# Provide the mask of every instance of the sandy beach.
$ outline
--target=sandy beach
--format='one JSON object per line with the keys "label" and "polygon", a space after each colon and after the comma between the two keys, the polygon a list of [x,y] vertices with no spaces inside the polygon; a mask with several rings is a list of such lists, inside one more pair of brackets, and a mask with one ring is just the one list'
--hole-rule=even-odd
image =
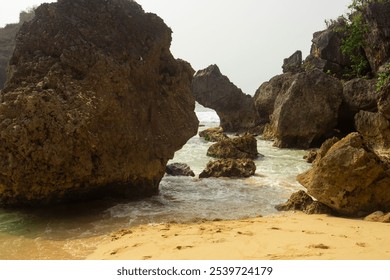
{"label": "sandy beach", "polygon": [[355,219],[338,218],[324,215],[308,215],[298,212],[287,212],[279,215],[232,221],[223,221],[201,222],[189,224],[177,224],[173,223],[153,225],[144,225],[115,232],[103,238],[94,252],[86,257],[88,259],[99,260],[104,259],[125,260],[213,260],[217,259],[222,260],[234,259],[245,260],[259,259],[276,260],[306,259],[323,260],[390,260],[390,224],[371,222]]}

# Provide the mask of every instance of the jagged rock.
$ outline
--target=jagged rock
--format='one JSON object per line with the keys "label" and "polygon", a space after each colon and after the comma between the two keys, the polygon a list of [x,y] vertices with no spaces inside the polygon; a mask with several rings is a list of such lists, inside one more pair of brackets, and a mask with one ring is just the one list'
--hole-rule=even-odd
{"label": "jagged rock", "polygon": [[281,92],[286,92],[291,85],[294,75],[290,73],[286,73],[284,74],[275,76],[269,81],[262,84],[256,92],[254,98],[254,103],[260,119],[260,124],[266,124],[270,122],[270,117],[274,111],[274,107],[276,99]]}
{"label": "jagged rock", "polygon": [[215,110],[220,119],[220,125],[225,132],[234,132],[245,131],[258,125],[259,119],[257,112],[254,106],[253,100],[251,96],[245,94],[231,82],[229,80],[226,76],[222,75],[217,65],[212,65],[203,70],[199,70],[194,76],[192,84],[192,90],[197,102],[204,106]]}
{"label": "jagged rock", "polygon": [[333,145],[337,143],[340,139],[336,138],[338,137],[333,137],[328,139],[321,145],[321,146],[319,150],[317,151],[316,156],[316,157],[313,162],[320,161],[326,154]]}
{"label": "jagged rock", "polygon": [[367,27],[369,31],[365,33],[365,40],[366,44],[363,46],[365,53],[370,65],[373,72],[377,73],[381,65],[388,61],[390,57],[390,16],[389,18],[390,10],[390,1],[384,1],[380,2],[376,2],[368,4],[363,14]]}
{"label": "jagged rock", "polygon": [[256,166],[253,160],[249,159],[218,159],[220,160],[211,161],[208,163],[205,169],[199,176],[199,178],[220,177],[235,177],[239,178],[244,177],[249,177],[255,174]]}
{"label": "jagged rock", "polygon": [[298,73],[302,71],[302,52],[299,50],[298,50],[288,58],[284,59],[283,66],[282,65],[283,73]]}
{"label": "jagged rock", "polygon": [[344,71],[346,66],[350,65],[349,59],[342,53],[341,48],[342,41],[343,39],[342,34],[331,29],[325,29],[327,30],[320,31],[313,34],[312,44],[310,54],[305,60],[304,67],[308,70],[315,68],[322,70],[324,72],[328,72],[335,75],[340,78],[344,75]]}
{"label": "jagged rock", "polygon": [[4,28],[0,28],[0,90],[3,88],[7,77],[8,63],[12,55],[15,45],[15,38],[20,28],[24,22],[29,21],[34,17],[34,10],[29,12],[20,12],[20,18],[19,23],[13,24],[7,24]]}
{"label": "jagged rock", "polygon": [[376,149],[385,149],[390,148],[390,121],[385,118],[382,114],[363,111],[360,111],[355,117],[355,123],[356,129],[363,137],[368,144],[372,147]]}
{"label": "jagged rock", "polygon": [[304,191],[300,190],[300,191],[293,193],[290,197],[287,202],[274,206],[279,211],[289,211],[296,210],[304,212],[308,214],[331,214],[333,213],[332,209],[321,203],[313,200],[311,196],[310,196]]}
{"label": "jagged rock", "polygon": [[219,158],[228,158],[241,159],[245,158],[252,159],[256,159],[259,154],[257,148],[257,140],[253,135],[247,134],[240,137],[225,139],[218,142],[209,147],[207,154],[209,156]]}
{"label": "jagged rock", "polygon": [[183,163],[171,163],[173,164],[168,164],[166,167],[166,173],[172,176],[189,176],[194,177],[195,175],[195,174],[187,164]]}
{"label": "jagged rock", "polygon": [[14,53],[10,61],[10,74],[7,85],[1,93],[0,118],[0,203],[7,205],[30,205],[54,203],[90,197],[116,196],[133,198],[157,193],[159,183],[164,174],[167,161],[197,132],[198,122],[194,112],[195,102],[191,92],[191,81],[194,72],[188,63],[174,59],[169,50],[171,39],[171,31],[158,16],[144,12],[136,2],[125,0],[61,0],[56,3],[42,5],[37,9],[35,18],[21,27]]}
{"label": "jagged rock", "polygon": [[390,120],[390,81],[388,81],[388,83],[382,87],[382,88],[379,95],[380,96],[378,102],[378,109],[381,114],[388,120]]}
{"label": "jagged rock", "polygon": [[337,79],[330,76],[317,69],[295,75],[290,87],[285,92],[281,92],[277,97],[275,103],[275,109],[271,117],[271,123],[266,126],[263,136],[267,139],[275,139],[274,145],[281,148],[301,148],[305,149],[317,144],[331,135],[338,122],[338,111],[341,103],[342,87],[341,83]]}
{"label": "jagged rock", "polygon": [[206,129],[200,132],[199,131],[199,136],[203,138],[207,141],[212,142],[217,142],[228,138],[228,137],[224,132],[223,134],[223,129],[220,127],[215,127],[217,128],[212,128]]}
{"label": "jagged rock", "polygon": [[339,123],[339,127],[348,132],[354,127],[354,119],[356,114],[361,110],[373,112],[377,111],[378,94],[376,91],[376,79],[371,80],[359,78],[355,78],[343,84],[343,94],[342,96],[343,100],[340,109]]}
{"label": "jagged rock", "polygon": [[314,163],[312,168],[306,172],[297,176],[298,181],[307,189],[308,193],[322,203],[328,206],[343,215],[352,216],[362,216],[377,210],[386,211],[390,211],[390,172],[387,165],[381,161],[377,155],[366,147],[362,137],[357,133],[352,133],[335,144],[330,148],[324,157]]}

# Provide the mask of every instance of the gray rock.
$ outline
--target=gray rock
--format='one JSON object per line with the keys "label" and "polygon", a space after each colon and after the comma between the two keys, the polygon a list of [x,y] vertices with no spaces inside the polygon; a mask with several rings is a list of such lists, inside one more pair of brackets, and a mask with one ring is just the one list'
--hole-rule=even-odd
{"label": "gray rock", "polygon": [[302,71],[302,52],[299,50],[298,50],[288,58],[284,59],[283,66],[282,65],[283,73],[298,73]]}
{"label": "gray rock", "polygon": [[166,173],[172,176],[189,176],[194,177],[195,175],[195,174],[187,164],[183,163],[171,163],[173,164],[168,164],[166,167]]}

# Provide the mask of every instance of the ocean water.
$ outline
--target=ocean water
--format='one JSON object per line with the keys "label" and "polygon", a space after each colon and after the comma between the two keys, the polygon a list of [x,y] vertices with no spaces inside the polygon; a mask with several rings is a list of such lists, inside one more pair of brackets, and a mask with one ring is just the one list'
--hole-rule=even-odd
{"label": "ocean water", "polygon": [[[159,194],[150,198],[138,201],[118,201],[108,200],[74,204],[48,209],[34,210],[0,210],[0,259],[75,259],[82,258],[93,249],[101,236],[123,228],[144,224],[148,224],[168,222],[177,222],[182,223],[203,220],[226,219],[237,219],[262,215],[268,215],[276,213],[274,206],[287,200],[291,193],[302,188],[296,180],[296,175],[308,169],[309,165],[302,159],[305,152],[300,150],[283,150],[273,147],[271,142],[258,139],[258,151],[266,157],[256,160],[257,170],[255,176],[245,179],[211,178],[207,179],[165,176],[161,181]],[[171,162],[183,162],[189,164],[197,176],[202,171],[210,159],[206,155],[207,149],[211,144],[194,135],[187,143],[175,156]],[[219,125],[219,119],[215,112],[197,105],[197,115],[201,125],[200,130]]]}

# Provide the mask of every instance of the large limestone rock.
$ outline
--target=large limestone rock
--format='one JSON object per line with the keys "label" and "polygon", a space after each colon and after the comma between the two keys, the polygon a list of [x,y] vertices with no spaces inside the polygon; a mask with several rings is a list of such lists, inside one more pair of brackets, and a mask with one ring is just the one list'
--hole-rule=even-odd
{"label": "large limestone rock", "polygon": [[212,65],[205,69],[198,71],[195,75],[192,84],[192,90],[196,100],[202,105],[215,110],[220,119],[220,125],[225,132],[233,132],[246,131],[257,126],[259,121],[259,118],[251,96],[245,94],[231,82],[230,82],[228,78],[221,73],[217,65]]}
{"label": "large limestone rock", "polygon": [[306,72],[295,75],[290,87],[285,91],[281,91],[277,97],[275,103],[275,108],[271,118],[271,123],[267,125],[264,134],[265,139],[275,139],[275,146],[283,148],[308,148],[321,142],[330,135],[337,124],[338,120],[338,113],[341,102],[342,88],[341,82],[317,69]]}
{"label": "large limestone rock", "polygon": [[390,79],[387,84],[383,86],[380,92],[380,96],[378,102],[378,107],[379,111],[386,119],[390,120]]}
{"label": "large limestone rock", "polygon": [[379,113],[375,113],[364,111],[360,111],[355,117],[355,122],[356,130],[362,135],[365,140],[372,148],[379,149],[390,149],[390,121],[386,119],[383,115]]}
{"label": "large limestone rock", "polygon": [[314,163],[312,168],[308,171],[302,174],[298,175],[297,179],[308,191],[308,193],[321,202],[325,204],[341,214],[351,216],[362,216],[373,212],[377,210],[386,211],[390,211],[390,173],[389,166],[380,160],[378,156],[366,147],[362,137],[357,133],[352,133],[334,145],[329,149],[324,157]]}
{"label": "large limestone rock", "polygon": [[13,57],[10,62],[11,75],[1,95],[0,118],[0,203],[10,205],[52,203],[94,196],[116,195],[130,198],[157,193],[160,180],[164,174],[167,161],[197,132],[198,124],[194,111],[195,102],[190,89],[193,71],[187,63],[174,59],[169,50],[171,39],[171,31],[157,15],[145,13],[136,2],[125,0],[59,0],[57,4],[44,4],[36,10],[36,17],[21,28]]}
{"label": "large limestone rock", "polygon": [[377,73],[379,68],[387,61],[390,59],[390,16],[389,18],[390,10],[390,1],[381,1],[381,3],[373,1],[374,2],[367,5],[363,15],[369,30],[366,34],[364,49],[366,55],[372,70],[375,73]]}
{"label": "large limestone rock", "polygon": [[342,34],[331,29],[325,29],[327,30],[320,31],[313,34],[312,44],[310,54],[305,60],[304,67],[309,70],[315,68],[319,69],[325,72],[329,72],[341,78],[345,72],[345,67],[350,64],[349,59],[343,54],[341,50],[341,46],[343,38]]}
{"label": "large limestone rock", "polygon": [[20,18],[19,23],[11,24],[7,24],[4,28],[0,28],[0,90],[3,88],[7,77],[8,67],[8,63],[12,55],[15,45],[15,37],[23,23],[30,20],[34,17],[34,10],[29,12],[20,12]]}
{"label": "large limestone rock", "polygon": [[261,124],[266,124],[270,122],[270,117],[273,113],[276,99],[280,93],[287,91],[291,84],[293,80],[294,75],[290,73],[286,73],[284,74],[278,75],[272,78],[267,82],[263,83],[256,92],[254,98],[253,98],[255,106],[259,116]]}
{"label": "large limestone rock", "polygon": [[377,101],[378,103],[378,94],[376,90],[376,79],[372,79],[372,80],[360,78],[356,78],[351,80],[344,83],[343,88],[342,103],[340,109],[339,126],[343,131],[352,132],[347,130],[353,129],[354,125],[354,120],[355,116],[358,112],[362,110],[372,112],[378,111]]}

